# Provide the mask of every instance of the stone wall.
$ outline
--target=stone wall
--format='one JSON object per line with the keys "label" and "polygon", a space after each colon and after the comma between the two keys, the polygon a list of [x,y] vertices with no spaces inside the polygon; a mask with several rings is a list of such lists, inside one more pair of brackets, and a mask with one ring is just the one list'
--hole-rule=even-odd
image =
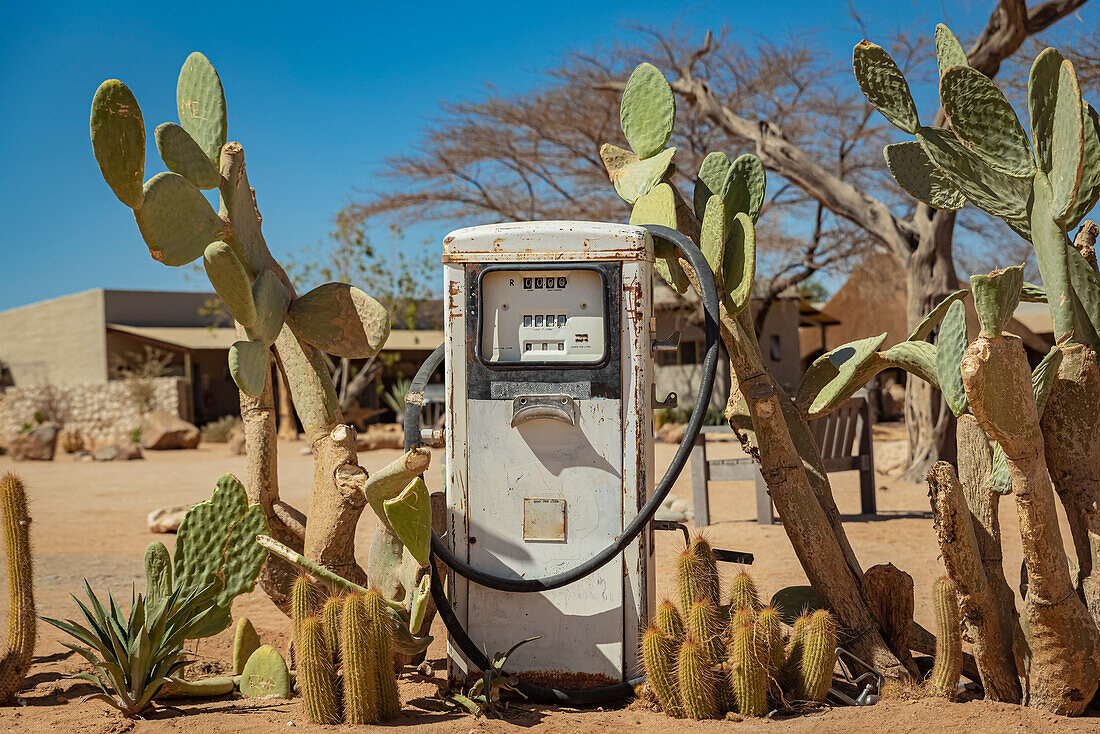
{"label": "stone wall", "polygon": [[[0,442],[5,443],[21,430],[25,423],[34,422],[35,412],[41,412],[45,418],[61,424],[64,430],[78,432],[91,444],[107,443],[129,436],[132,430],[140,426],[141,416],[131,386],[127,381],[118,380],[104,383],[10,387],[0,393]],[[186,414],[187,383],[180,377],[163,377],[150,380],[150,402],[153,410],[168,411],[181,416]]]}

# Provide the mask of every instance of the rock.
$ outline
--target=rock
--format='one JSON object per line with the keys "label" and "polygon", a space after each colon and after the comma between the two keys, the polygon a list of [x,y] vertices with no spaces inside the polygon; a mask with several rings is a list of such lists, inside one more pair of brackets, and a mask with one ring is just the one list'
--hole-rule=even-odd
{"label": "rock", "polygon": [[358,451],[368,451],[378,449],[404,449],[404,443],[403,426],[396,423],[391,424],[373,424],[368,427],[367,431],[358,435],[356,441]]}
{"label": "rock", "polygon": [[299,450],[300,455],[307,456],[312,454],[311,447],[307,445],[303,447]]}
{"label": "rock", "polygon": [[139,460],[143,459],[143,452],[140,444],[128,441],[116,445],[119,451],[118,460]]}
{"label": "rock", "polygon": [[876,442],[874,449],[875,468],[877,472],[892,476],[900,475],[905,469],[908,457],[908,444],[906,440],[895,440],[891,441]]}
{"label": "rock", "polygon": [[194,425],[169,412],[160,411],[146,414],[142,419],[141,432],[141,444],[143,448],[153,450],[182,449],[192,449],[197,447],[201,439],[200,430]]}
{"label": "rock", "polygon": [[147,519],[147,523],[151,532],[156,533],[166,533],[175,532],[181,523],[185,515],[192,505],[182,505],[156,509],[148,514]]}
{"label": "rock", "polygon": [[120,457],[120,451],[117,445],[108,445],[97,448],[93,451],[92,456],[93,460],[98,461],[112,461]]}
{"label": "rock", "polygon": [[92,461],[93,459],[91,452],[85,450],[81,450],[73,453],[73,459],[76,461]]}
{"label": "rock", "polygon": [[662,442],[667,443],[678,443],[683,439],[686,428],[684,424],[673,424],[669,423],[661,426],[657,433],[657,439]]}
{"label": "rock", "polygon": [[15,461],[49,461],[53,460],[56,449],[59,431],[58,426],[52,423],[43,423],[17,436],[10,442],[8,450]]}
{"label": "rock", "polygon": [[227,437],[227,444],[231,453],[237,455],[242,455],[246,453],[246,449],[245,432],[243,424],[238,424],[231,429]]}

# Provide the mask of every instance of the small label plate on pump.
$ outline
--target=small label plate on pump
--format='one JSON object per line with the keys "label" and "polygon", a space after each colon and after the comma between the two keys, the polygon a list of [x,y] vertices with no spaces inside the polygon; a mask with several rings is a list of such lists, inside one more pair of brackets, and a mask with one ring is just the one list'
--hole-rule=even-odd
{"label": "small label plate on pump", "polygon": [[523,537],[524,541],[537,541],[566,542],[565,529],[566,517],[565,513],[566,501],[560,498],[524,498]]}

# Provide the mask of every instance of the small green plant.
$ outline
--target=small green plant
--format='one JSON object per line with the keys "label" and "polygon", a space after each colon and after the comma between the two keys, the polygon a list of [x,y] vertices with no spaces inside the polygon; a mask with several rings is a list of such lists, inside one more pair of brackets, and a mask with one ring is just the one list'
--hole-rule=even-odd
{"label": "small green plant", "polygon": [[142,431],[140,427],[135,427],[130,430],[129,436],[131,443],[141,443]]}
{"label": "small green plant", "polygon": [[502,703],[502,692],[508,691],[522,696],[516,685],[519,681],[503,672],[508,659],[519,647],[541,638],[537,636],[519,641],[504,653],[497,652],[490,661],[490,666],[474,684],[463,694],[452,694],[444,700],[449,706],[462,708],[475,716],[480,716],[494,713]]}
{"label": "small green plant", "polygon": [[411,387],[411,380],[400,376],[382,395],[382,400],[395,414],[399,416],[403,414],[405,410],[405,398]]}
{"label": "small green plant", "polygon": [[81,644],[61,643],[78,654],[93,666],[95,673],[79,673],[73,677],[91,682],[102,692],[91,696],[116,708],[126,717],[131,718],[146,710],[164,686],[180,680],[179,675],[190,661],[182,645],[219,613],[216,601],[218,589],[214,583],[185,593],[178,588],[165,598],[147,602],[142,594],[132,595],[129,615],[124,614],[111,593],[108,606],[103,605],[85,580],[86,605],[74,598],[88,626],[69,620],[62,621],[44,617],[43,620],[75,638]]}

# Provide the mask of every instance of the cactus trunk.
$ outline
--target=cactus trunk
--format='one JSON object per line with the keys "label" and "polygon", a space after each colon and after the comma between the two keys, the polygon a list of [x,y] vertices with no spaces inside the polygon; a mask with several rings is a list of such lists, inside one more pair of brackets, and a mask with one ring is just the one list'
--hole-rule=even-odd
{"label": "cactus trunk", "polygon": [[916,673],[917,669],[911,657],[910,636],[913,628],[915,601],[913,579],[909,574],[890,564],[880,564],[867,569],[861,581],[861,591],[887,642],[892,650],[911,672]]}
{"label": "cactus trunk", "polygon": [[[936,462],[928,476],[929,494],[932,501],[935,529],[947,571],[957,590],[961,616],[967,638],[973,642],[975,657],[986,696],[992,700],[1016,703],[1021,702],[1021,693],[1013,651],[1013,638],[1004,636],[993,593],[985,574],[962,488],[951,465],[945,462]],[[958,663],[961,671],[961,649]]]}
{"label": "cactus trunk", "polygon": [[33,570],[29,536],[30,516],[28,511],[25,490],[22,480],[13,473],[7,473],[0,481],[0,520],[3,524],[7,571],[9,603],[8,614],[8,629],[5,654],[0,660],[0,703],[7,703],[22,686],[32,660],[36,635],[36,613],[33,591]]}
{"label": "cactus trunk", "polygon": [[1072,586],[1058,528],[1053,489],[1047,471],[1037,409],[1032,390],[1031,376],[1023,346],[1017,337],[1006,335],[994,338],[979,336],[967,349],[961,367],[967,399],[982,429],[1002,445],[1012,480],[1029,583],[1025,606],[1029,626],[1032,655],[1030,706],[1065,715],[1080,714],[1096,692],[1098,675],[1096,655],[1100,646],[1096,625]]}
{"label": "cactus trunk", "polygon": [[962,667],[962,657],[960,615],[955,583],[947,577],[941,577],[934,586],[934,607],[937,629],[934,667],[929,680],[930,689],[933,694],[955,700]]}

